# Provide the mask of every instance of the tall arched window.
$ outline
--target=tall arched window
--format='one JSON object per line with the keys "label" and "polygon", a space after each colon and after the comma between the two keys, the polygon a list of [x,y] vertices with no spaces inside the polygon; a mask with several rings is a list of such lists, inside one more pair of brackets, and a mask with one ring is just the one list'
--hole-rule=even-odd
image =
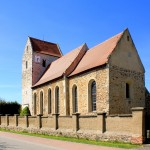
{"label": "tall arched window", "polygon": [[51,114],[52,111],[52,107],[51,109],[52,105],[51,98],[52,100],[51,95],[51,89],[49,89],[48,92],[48,114]]}
{"label": "tall arched window", "polygon": [[35,116],[37,113],[37,108],[35,107],[37,107],[36,103],[37,105],[36,98],[36,93],[34,93],[34,97],[33,100],[34,98],[33,105],[33,110],[34,108],[33,112]]}
{"label": "tall arched window", "polygon": [[72,91],[73,105],[73,112],[78,112],[78,98],[77,87],[78,86],[74,85]]}
{"label": "tall arched window", "polygon": [[40,95],[40,114],[43,114],[43,92],[41,90]]}
{"label": "tall arched window", "polygon": [[92,111],[96,111],[96,82],[94,80],[91,84],[91,99]]}
{"label": "tall arched window", "polygon": [[55,111],[56,113],[60,113],[60,100],[59,97],[60,99],[59,94],[59,87],[56,87],[55,92]]}

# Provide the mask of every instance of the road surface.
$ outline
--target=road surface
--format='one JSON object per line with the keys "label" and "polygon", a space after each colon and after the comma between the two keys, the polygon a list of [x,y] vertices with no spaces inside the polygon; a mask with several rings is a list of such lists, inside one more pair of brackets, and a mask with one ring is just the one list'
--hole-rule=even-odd
{"label": "road surface", "polygon": [[63,141],[57,140],[48,139],[36,137],[29,136],[16,134],[12,133],[4,132],[0,132],[0,150],[122,150],[124,149],[114,148],[104,147],[91,145],[85,144],[76,143]]}

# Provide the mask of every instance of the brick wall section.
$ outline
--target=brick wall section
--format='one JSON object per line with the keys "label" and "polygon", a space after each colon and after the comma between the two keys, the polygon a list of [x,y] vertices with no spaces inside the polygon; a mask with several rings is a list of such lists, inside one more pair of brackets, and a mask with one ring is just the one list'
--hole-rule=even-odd
{"label": "brick wall section", "polygon": [[[110,66],[110,71],[109,75],[110,87],[109,93],[110,98],[109,102],[110,104],[109,113],[112,114],[127,114],[131,113],[131,108],[134,107],[145,107],[145,91],[144,78],[144,74],[139,72],[133,71],[126,69],[120,68],[116,66]],[[129,83],[130,85],[130,98],[126,98],[126,83]]]}
{"label": "brick wall section", "polygon": [[89,112],[89,106],[90,104],[88,103],[90,95],[88,95],[89,93],[89,89],[88,85],[91,80],[95,80],[96,82],[96,88],[97,112],[99,112],[103,111],[107,112],[109,108],[109,72],[108,68],[107,68],[103,67],[105,68],[100,68],[89,71],[85,73],[80,74],[69,79],[69,93],[70,111],[71,115],[73,112],[73,97],[72,90],[74,85],[78,86],[77,87],[78,97],[78,112],[82,115],[86,115],[93,114],[95,113]]}
{"label": "brick wall section", "polygon": [[[51,96],[52,100],[51,98],[52,102],[52,113],[50,114],[54,114],[55,112],[55,88],[58,87],[59,87],[59,93],[60,93],[59,97],[60,105],[59,103],[60,107],[60,114],[62,115],[66,115],[65,97],[64,85],[65,80],[63,78],[54,82],[52,82],[49,84],[47,84],[38,88],[35,89],[37,90],[32,90],[34,91],[32,92],[37,94],[37,114],[41,113],[40,112],[40,92],[43,91],[44,99],[43,111],[43,115],[48,115],[48,89],[51,89],[51,93],[52,97]],[[34,107],[33,107],[32,108],[32,112],[34,111]],[[33,103],[32,105],[33,106]]]}
{"label": "brick wall section", "polygon": [[[45,71],[48,65],[55,60],[59,58],[57,57],[52,56],[39,53],[35,52],[33,52],[32,59],[32,63],[33,67],[32,70],[33,68],[32,77],[32,84],[33,86],[36,82],[37,84],[37,82],[41,77]],[[42,61],[45,60],[46,60],[46,65],[44,68],[42,65]],[[36,62],[35,59],[36,57],[40,57],[40,62]]]}
{"label": "brick wall section", "polygon": [[133,108],[132,111],[132,115],[116,116],[105,116],[105,113],[101,113],[94,116],[80,116],[79,114],[75,114],[72,116],[68,117],[64,116],[54,115],[50,117],[44,116],[39,116],[33,117],[27,116],[23,117],[17,116],[18,124],[15,123],[15,116],[14,119],[14,123],[7,124],[9,123],[7,122],[12,122],[12,116],[0,116],[0,128],[4,128],[22,131],[45,133],[52,135],[59,135],[71,137],[85,138],[89,139],[100,140],[121,141],[126,142],[139,143],[143,143],[145,139],[145,122],[144,117],[145,113],[144,108]]}

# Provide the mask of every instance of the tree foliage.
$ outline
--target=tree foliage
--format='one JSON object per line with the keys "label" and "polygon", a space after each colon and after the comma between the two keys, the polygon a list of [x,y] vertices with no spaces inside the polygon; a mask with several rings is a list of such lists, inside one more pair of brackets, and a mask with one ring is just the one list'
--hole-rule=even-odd
{"label": "tree foliage", "polygon": [[28,107],[27,106],[23,109],[22,110],[20,114],[20,116],[30,115],[30,111]]}
{"label": "tree foliage", "polygon": [[7,114],[14,115],[15,114],[19,114],[20,112],[21,105],[17,102],[16,101],[14,102],[8,102],[0,98],[0,114],[4,115]]}

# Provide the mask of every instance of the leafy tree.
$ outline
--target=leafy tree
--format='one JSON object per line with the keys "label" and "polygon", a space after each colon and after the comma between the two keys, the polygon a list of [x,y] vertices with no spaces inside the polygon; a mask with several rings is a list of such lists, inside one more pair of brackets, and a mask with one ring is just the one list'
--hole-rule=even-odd
{"label": "leafy tree", "polygon": [[22,110],[20,114],[20,116],[30,115],[30,111],[28,107],[27,106],[23,109]]}

